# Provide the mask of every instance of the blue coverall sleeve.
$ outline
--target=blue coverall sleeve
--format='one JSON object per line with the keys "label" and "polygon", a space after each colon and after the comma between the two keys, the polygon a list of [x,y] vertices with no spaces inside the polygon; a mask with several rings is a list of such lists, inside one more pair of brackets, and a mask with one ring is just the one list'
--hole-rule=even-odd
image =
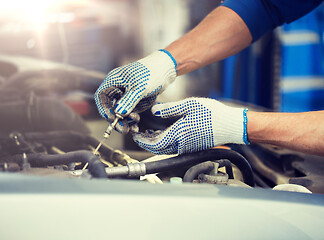
{"label": "blue coverall sleeve", "polygon": [[226,0],[222,5],[231,9],[239,15],[243,20],[245,22],[251,33],[254,41],[255,41],[267,32],[284,23],[289,23],[303,16],[309,12],[317,7],[324,0]]}

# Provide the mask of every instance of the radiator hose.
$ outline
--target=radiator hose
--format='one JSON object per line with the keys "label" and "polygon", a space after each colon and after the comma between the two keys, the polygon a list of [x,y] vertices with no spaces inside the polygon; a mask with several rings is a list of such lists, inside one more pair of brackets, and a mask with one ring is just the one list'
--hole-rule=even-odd
{"label": "radiator hose", "polygon": [[[105,169],[105,165],[100,161],[99,157],[93,154],[92,152],[84,150],[78,151],[70,152],[63,154],[26,154],[25,158],[32,167],[45,167],[59,165],[66,165],[75,162],[81,162],[85,164],[88,163],[88,169],[90,174],[95,178],[108,178]],[[6,162],[14,162],[22,165],[24,161],[24,154],[20,154],[10,157],[6,158]]]}
{"label": "radiator hose", "polygon": [[202,162],[210,161],[214,161],[224,159],[228,159],[232,163],[238,167],[242,173],[244,182],[250,186],[253,187],[255,183],[253,174],[252,169],[249,163],[243,156],[236,152],[231,150],[219,149],[210,149],[204,151],[176,156],[171,158],[153,162],[146,162],[132,163],[125,166],[120,167],[106,168],[106,170],[108,177],[119,177],[126,176],[133,177],[142,176],[148,174],[158,173],[172,170],[176,168],[191,166],[195,165]]}
{"label": "radiator hose", "polygon": [[[207,173],[215,169],[215,165],[214,162],[208,161],[195,165],[188,169],[184,176],[183,181],[184,182],[193,182],[193,181],[199,174],[203,173]],[[233,172],[232,168],[231,163],[229,160],[221,159],[223,160],[217,160],[216,163],[218,163],[218,168],[220,168],[225,167],[226,171],[226,172],[228,175],[229,179],[234,179]]]}

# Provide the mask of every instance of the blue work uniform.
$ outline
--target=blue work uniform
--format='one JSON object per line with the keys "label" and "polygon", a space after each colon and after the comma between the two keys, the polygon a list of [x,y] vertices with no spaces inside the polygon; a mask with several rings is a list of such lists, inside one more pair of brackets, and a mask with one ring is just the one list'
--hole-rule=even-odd
{"label": "blue work uniform", "polygon": [[222,5],[231,9],[239,15],[243,20],[246,24],[250,31],[254,41],[258,40],[262,35],[271,30],[285,23],[289,23],[303,16],[309,12],[317,7],[324,0],[226,0]]}

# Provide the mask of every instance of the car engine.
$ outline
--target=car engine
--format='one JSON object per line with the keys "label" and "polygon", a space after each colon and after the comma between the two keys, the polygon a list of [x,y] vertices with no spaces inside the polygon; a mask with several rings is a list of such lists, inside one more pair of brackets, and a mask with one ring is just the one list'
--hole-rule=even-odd
{"label": "car engine", "polygon": [[[228,145],[200,152],[176,156],[155,156],[143,151],[116,150],[107,145],[101,147],[98,154],[93,154],[94,150],[99,143],[98,139],[92,136],[86,120],[90,117],[98,117],[92,95],[95,90],[101,82],[101,74],[96,77],[87,71],[79,71],[79,69],[54,68],[45,70],[30,70],[20,71],[13,61],[1,62],[0,73],[1,77],[0,92],[0,171],[31,175],[37,175],[64,178],[76,178],[91,179],[95,178],[139,180],[157,184],[170,183],[216,184],[246,187],[273,188],[278,185],[288,186],[282,190],[290,190],[297,186],[301,187],[305,192],[324,193],[324,158],[305,154],[268,145],[253,144],[244,146],[236,145]],[[82,92],[82,99],[73,103],[67,100],[73,91]]]}

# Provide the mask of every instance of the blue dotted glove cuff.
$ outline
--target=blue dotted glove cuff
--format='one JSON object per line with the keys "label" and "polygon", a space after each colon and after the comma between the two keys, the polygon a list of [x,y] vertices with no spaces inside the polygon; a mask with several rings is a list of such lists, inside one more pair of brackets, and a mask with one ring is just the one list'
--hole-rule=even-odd
{"label": "blue dotted glove cuff", "polygon": [[164,52],[165,53],[170,57],[174,64],[176,73],[177,75],[177,63],[173,56],[172,56],[170,52],[164,49],[159,49],[158,51]]}
{"label": "blue dotted glove cuff", "polygon": [[251,143],[248,141],[247,130],[247,121],[248,123],[247,113],[248,109],[244,109],[243,112],[243,139],[244,143],[248,145],[249,144]]}

